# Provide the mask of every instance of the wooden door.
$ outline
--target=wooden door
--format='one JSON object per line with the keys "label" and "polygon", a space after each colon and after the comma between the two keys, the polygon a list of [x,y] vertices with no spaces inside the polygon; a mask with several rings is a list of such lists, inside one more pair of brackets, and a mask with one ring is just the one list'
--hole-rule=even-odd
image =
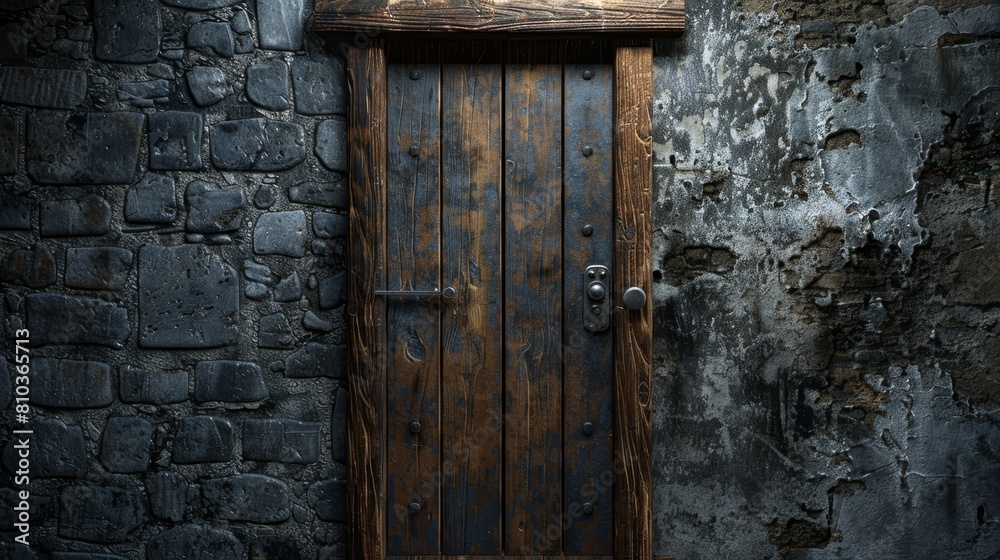
{"label": "wooden door", "polygon": [[350,317],[353,335],[349,431],[353,557],[531,557],[650,558],[650,307],[645,298],[631,298],[650,288],[649,211],[650,170],[649,108],[651,55],[649,47],[594,41],[389,42],[349,51],[348,64],[352,87]]}

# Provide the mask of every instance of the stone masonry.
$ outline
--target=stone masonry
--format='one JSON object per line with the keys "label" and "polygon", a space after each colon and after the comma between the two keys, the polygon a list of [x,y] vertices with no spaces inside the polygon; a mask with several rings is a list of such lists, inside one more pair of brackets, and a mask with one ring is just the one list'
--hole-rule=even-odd
{"label": "stone masonry", "polygon": [[[342,59],[306,30],[312,4],[306,0],[254,1],[214,0],[49,0],[4,3],[0,8],[0,272],[5,341],[18,327],[30,329],[33,356],[32,549],[13,544],[12,419],[6,412],[0,421],[4,484],[0,494],[0,558],[102,559],[323,559],[346,556],[345,326],[342,297],[328,287],[341,281],[346,230],[345,145],[346,84]],[[0,406],[9,405],[10,378],[4,366]]]}

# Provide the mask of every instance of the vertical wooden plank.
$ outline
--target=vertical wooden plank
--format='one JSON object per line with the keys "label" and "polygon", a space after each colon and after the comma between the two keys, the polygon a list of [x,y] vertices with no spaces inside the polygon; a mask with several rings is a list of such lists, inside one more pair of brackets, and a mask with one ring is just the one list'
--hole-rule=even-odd
{"label": "vertical wooden plank", "polygon": [[651,236],[649,223],[651,218],[652,166],[651,112],[652,104],[652,49],[648,41],[620,43],[615,49],[615,137],[614,188],[615,202],[615,242],[614,295],[619,298],[630,286],[639,286],[647,295],[646,305],[637,311],[616,306],[615,358],[615,432],[615,504],[614,557],[647,560],[652,556],[651,509],[651,449],[652,443],[651,388],[652,318],[650,297],[651,279]]}
{"label": "vertical wooden plank", "polygon": [[592,312],[584,294],[589,282],[603,282],[608,298],[612,298],[611,278],[584,278],[588,265],[613,266],[612,149],[613,71],[611,50],[602,48],[607,42],[571,41],[568,46],[564,77],[564,232],[564,384],[564,474],[565,478],[563,551],[568,554],[610,554],[612,550],[613,489],[612,450],[613,415],[612,410],[612,327],[602,332],[589,332],[584,328],[583,315]]}
{"label": "vertical wooden plank", "polygon": [[442,552],[449,554],[496,554],[500,552],[502,467],[501,395],[502,391],[502,213],[501,192],[503,163],[502,138],[502,54],[497,43],[460,42],[442,53],[443,145],[442,170],[444,285],[456,288],[456,299],[445,307],[442,324]]}
{"label": "vertical wooden plank", "polygon": [[384,556],[384,481],[382,447],[383,366],[384,358],[383,320],[385,308],[381,298],[376,298],[375,289],[383,283],[382,263],[385,254],[384,221],[386,151],[385,128],[386,123],[385,54],[381,43],[375,40],[370,47],[347,49],[345,53],[351,96],[349,133],[350,243],[348,324],[350,329],[348,459],[348,513],[350,517],[350,549],[352,558],[379,559]]}
{"label": "vertical wooden plank", "polygon": [[[440,507],[438,503],[439,489],[434,479],[440,476],[439,392],[440,388],[440,301],[391,297],[387,298],[386,441],[387,484],[386,541],[387,554],[431,554],[439,552]],[[387,48],[388,143],[387,150],[386,238],[387,244],[385,277],[387,290],[412,291],[431,291],[439,288],[441,267],[440,142],[440,69],[436,45],[393,42]]]}
{"label": "vertical wooden plank", "polygon": [[561,553],[562,437],[561,393],[562,297],[562,207],[561,202],[562,158],[562,72],[559,47],[545,42],[525,41],[508,43],[505,77],[505,166],[504,170],[505,208],[505,446],[505,550],[507,554]]}

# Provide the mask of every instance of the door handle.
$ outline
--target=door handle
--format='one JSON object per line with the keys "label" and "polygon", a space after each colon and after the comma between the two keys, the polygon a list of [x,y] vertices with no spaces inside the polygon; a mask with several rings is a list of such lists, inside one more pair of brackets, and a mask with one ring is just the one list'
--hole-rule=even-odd
{"label": "door handle", "polygon": [[642,308],[645,306],[647,297],[643,289],[639,287],[634,286],[627,289],[624,293],[622,298],[624,306],[631,310],[637,310]]}
{"label": "door handle", "polygon": [[375,290],[375,295],[390,298],[414,299],[433,298],[441,297],[448,300],[453,299],[456,294],[456,290],[450,286],[442,290]]}

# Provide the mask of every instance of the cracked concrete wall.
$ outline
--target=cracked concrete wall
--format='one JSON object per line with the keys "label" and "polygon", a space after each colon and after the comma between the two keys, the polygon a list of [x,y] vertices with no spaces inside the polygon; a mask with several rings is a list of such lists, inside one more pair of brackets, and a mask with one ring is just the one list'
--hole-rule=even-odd
{"label": "cracked concrete wall", "polygon": [[657,41],[654,74],[655,209],[654,270],[655,351],[654,552],[685,558],[1000,558],[1000,374],[996,371],[998,202],[994,189],[1000,177],[1000,7],[997,3],[837,2],[693,2],[688,2],[688,31],[682,38]]}

